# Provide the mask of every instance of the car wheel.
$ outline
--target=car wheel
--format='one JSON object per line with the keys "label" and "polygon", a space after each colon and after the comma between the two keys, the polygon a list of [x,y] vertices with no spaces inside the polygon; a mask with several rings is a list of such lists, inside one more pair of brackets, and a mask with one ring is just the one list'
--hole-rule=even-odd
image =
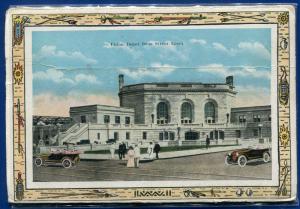
{"label": "car wheel", "polygon": [[238,164],[241,168],[242,167],[246,166],[247,162],[247,160],[246,156],[242,155],[238,158]]}
{"label": "car wheel", "polygon": [[264,152],[266,153],[263,153],[263,161],[266,163],[270,161],[270,156],[268,152]]}
{"label": "car wheel", "polygon": [[38,168],[39,167],[43,165],[43,160],[40,158],[36,158],[35,160],[35,164]]}
{"label": "car wheel", "polygon": [[227,166],[231,164],[230,161],[230,157],[227,155],[225,158],[225,165],[227,165]]}
{"label": "car wheel", "polygon": [[70,159],[66,158],[62,161],[62,163],[63,167],[66,168],[71,168],[72,166],[72,161]]}

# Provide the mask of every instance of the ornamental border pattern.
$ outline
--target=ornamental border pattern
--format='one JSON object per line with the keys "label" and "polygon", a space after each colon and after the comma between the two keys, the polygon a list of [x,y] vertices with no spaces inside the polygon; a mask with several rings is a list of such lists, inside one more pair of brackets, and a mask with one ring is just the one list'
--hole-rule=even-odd
{"label": "ornamental border pattern", "polygon": [[[191,200],[212,199],[285,199],[291,197],[291,140],[290,132],[291,128],[290,115],[290,96],[289,92],[290,66],[290,58],[289,43],[290,37],[289,28],[294,26],[289,26],[289,13],[285,11],[257,11],[241,12],[238,11],[234,12],[221,12],[181,13],[141,14],[137,13],[133,14],[109,14],[105,13],[85,14],[24,14],[12,15],[12,64],[13,116],[13,124],[14,128],[13,133],[13,165],[14,169],[13,174],[15,193],[15,201],[25,202],[44,201],[69,201],[74,202],[83,201],[100,202],[104,201],[159,200],[184,200],[189,201]],[[25,27],[62,26],[78,26],[82,25],[89,26],[156,25],[160,26],[167,25],[171,26],[186,25],[219,25],[223,24],[276,24],[278,31],[278,61],[277,75],[278,81],[278,113],[279,118],[278,122],[279,142],[279,179],[278,186],[264,186],[260,187],[250,186],[210,186],[187,188],[125,188],[105,189],[101,188],[95,189],[26,189],[25,152],[25,138],[26,124],[24,124],[25,118],[25,86],[24,75],[26,74],[24,49],[25,41]]]}

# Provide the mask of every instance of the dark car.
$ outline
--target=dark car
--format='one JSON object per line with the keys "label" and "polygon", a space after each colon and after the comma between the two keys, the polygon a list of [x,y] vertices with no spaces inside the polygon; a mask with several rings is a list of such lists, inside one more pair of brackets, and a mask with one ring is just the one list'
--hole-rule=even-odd
{"label": "dark car", "polygon": [[228,165],[233,164],[237,164],[241,167],[247,166],[245,165],[249,162],[251,162],[261,160],[266,163],[270,161],[271,161],[271,155],[270,148],[252,147],[248,147],[250,148],[247,148],[235,150],[227,154],[225,158],[225,164]]}
{"label": "dark car", "polygon": [[49,153],[41,154],[35,157],[34,162],[34,164],[38,167],[45,165],[45,166],[50,165],[61,165],[65,168],[70,168],[78,163],[80,160],[79,156],[80,152],[79,151],[75,151],[64,150],[60,151],[56,151]]}
{"label": "dark car", "polygon": [[108,139],[106,142],[107,144],[116,143],[116,139],[112,138],[113,139]]}

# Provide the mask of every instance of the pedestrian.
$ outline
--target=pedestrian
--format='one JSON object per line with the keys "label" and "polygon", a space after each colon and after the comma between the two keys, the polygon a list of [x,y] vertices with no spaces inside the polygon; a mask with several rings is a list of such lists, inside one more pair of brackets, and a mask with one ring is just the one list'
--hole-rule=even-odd
{"label": "pedestrian", "polygon": [[123,142],[122,145],[122,159],[126,158],[125,157],[126,151],[127,153],[127,148],[125,142]]}
{"label": "pedestrian", "polygon": [[135,154],[132,146],[130,146],[127,154],[127,159],[128,159],[127,163],[127,167],[130,167],[131,168],[135,166],[134,163],[135,165],[134,160],[134,158]]}
{"label": "pedestrian", "polygon": [[138,144],[136,144],[134,148],[134,155],[135,167],[138,168],[139,167],[140,155],[140,148]]}
{"label": "pedestrian", "polygon": [[206,139],[206,149],[208,149],[210,144],[210,140],[207,134]]}
{"label": "pedestrian", "polygon": [[111,159],[114,159],[115,151],[115,145],[113,141],[110,146]]}
{"label": "pedestrian", "polygon": [[153,144],[154,143],[150,142],[148,148],[147,149],[148,157],[151,159],[153,159],[153,153],[154,149],[153,151],[154,146],[153,148]]}
{"label": "pedestrian", "polygon": [[120,143],[118,149],[118,154],[120,161],[122,159],[123,153],[122,154],[123,150],[123,146],[122,143]]}
{"label": "pedestrian", "polygon": [[154,151],[156,154],[156,159],[159,159],[159,155],[158,154],[160,150],[160,146],[159,143],[156,143],[154,146]]}

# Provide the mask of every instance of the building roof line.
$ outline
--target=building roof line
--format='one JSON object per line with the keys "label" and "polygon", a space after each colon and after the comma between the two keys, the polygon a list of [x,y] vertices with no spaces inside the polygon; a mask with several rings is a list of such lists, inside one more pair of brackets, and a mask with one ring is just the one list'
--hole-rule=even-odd
{"label": "building roof line", "polygon": [[124,84],[123,88],[126,87],[136,86],[143,85],[229,85],[226,83],[210,83],[194,82],[143,82],[145,83],[141,83],[125,85]]}
{"label": "building roof line", "polygon": [[130,109],[130,110],[134,108],[123,107],[110,105],[106,105],[96,104],[92,104],[94,105],[89,105],[75,106],[69,107],[72,108],[77,108],[88,107],[86,108],[91,107],[106,107],[119,108],[126,109]]}

